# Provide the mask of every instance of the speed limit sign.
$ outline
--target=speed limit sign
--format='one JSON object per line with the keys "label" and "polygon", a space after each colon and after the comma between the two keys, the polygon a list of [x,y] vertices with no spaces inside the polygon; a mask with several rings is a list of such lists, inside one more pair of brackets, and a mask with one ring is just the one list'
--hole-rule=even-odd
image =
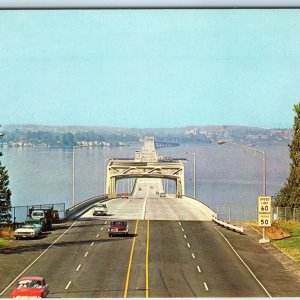
{"label": "speed limit sign", "polygon": [[269,196],[262,196],[258,197],[258,213],[271,213],[271,197]]}
{"label": "speed limit sign", "polygon": [[263,227],[270,227],[271,225],[271,214],[267,213],[267,214],[264,213],[260,213],[258,216],[258,226]]}
{"label": "speed limit sign", "polygon": [[263,227],[270,227],[271,225],[271,197],[269,196],[262,196],[258,197],[258,226]]}

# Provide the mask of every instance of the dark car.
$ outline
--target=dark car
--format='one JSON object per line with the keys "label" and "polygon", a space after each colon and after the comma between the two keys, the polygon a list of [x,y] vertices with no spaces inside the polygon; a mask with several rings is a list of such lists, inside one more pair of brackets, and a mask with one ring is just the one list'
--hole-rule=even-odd
{"label": "dark car", "polygon": [[127,221],[121,220],[114,220],[116,221],[111,221],[110,225],[108,230],[109,236],[110,237],[117,235],[128,235],[129,230],[128,229],[128,225]]}

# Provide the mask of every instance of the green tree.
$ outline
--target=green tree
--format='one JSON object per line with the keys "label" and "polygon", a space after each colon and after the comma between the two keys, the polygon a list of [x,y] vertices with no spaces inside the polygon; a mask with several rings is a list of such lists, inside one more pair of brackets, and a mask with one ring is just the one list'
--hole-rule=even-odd
{"label": "green tree", "polygon": [[[6,223],[10,223],[11,221],[11,192],[9,188],[8,189],[9,182],[9,178],[8,173],[4,166],[3,167],[0,160],[0,224]],[[0,131],[0,137],[2,137],[3,136]]]}
{"label": "green tree", "polygon": [[275,205],[284,207],[300,207],[300,103],[294,105],[294,110],[295,114],[293,127],[294,131],[293,138],[291,144],[289,144],[290,157],[291,161],[290,166],[290,173],[287,181],[284,186],[275,197]]}

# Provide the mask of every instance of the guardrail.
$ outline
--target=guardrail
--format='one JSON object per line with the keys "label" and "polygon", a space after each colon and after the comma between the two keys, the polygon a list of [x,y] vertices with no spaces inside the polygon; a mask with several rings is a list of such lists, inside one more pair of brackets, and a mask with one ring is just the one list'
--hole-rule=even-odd
{"label": "guardrail", "polygon": [[99,195],[101,196],[96,196],[85,200],[77,204],[66,210],[65,218],[69,218],[71,219],[75,217],[77,217],[87,211],[92,206],[97,202],[101,201],[103,202],[106,200],[108,200],[108,196],[106,195]]}
{"label": "guardrail", "polygon": [[241,233],[245,232],[244,231],[243,227],[239,227],[225,222],[218,219],[214,217],[212,217],[212,220],[218,224],[228,229]]}

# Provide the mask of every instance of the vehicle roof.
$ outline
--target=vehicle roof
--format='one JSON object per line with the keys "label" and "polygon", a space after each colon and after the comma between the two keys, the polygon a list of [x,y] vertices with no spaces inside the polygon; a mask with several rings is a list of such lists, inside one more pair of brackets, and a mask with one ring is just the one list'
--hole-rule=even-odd
{"label": "vehicle roof", "polygon": [[35,276],[31,277],[22,277],[17,280],[17,281],[24,280],[44,280],[44,278],[39,276]]}
{"label": "vehicle roof", "polygon": [[111,223],[116,222],[124,222],[128,223],[128,221],[126,220],[111,220]]}

